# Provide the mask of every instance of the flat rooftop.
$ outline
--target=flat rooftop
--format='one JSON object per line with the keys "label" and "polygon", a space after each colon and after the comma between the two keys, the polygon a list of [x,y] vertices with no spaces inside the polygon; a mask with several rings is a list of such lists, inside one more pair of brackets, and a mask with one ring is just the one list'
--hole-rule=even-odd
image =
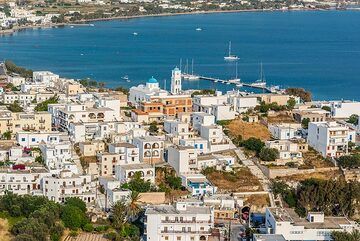
{"label": "flat rooftop", "polygon": [[146,210],[146,214],[209,214],[212,212],[211,211],[210,207],[201,207],[195,206],[197,207],[187,206],[186,210],[179,210],[175,208],[177,207],[170,205],[158,205],[156,206],[148,207]]}
{"label": "flat rooftop", "polygon": [[254,239],[255,237],[256,241],[286,241],[286,239],[282,236],[284,235],[278,234],[254,234]]}
{"label": "flat rooftop", "polygon": [[324,221],[325,222],[310,222],[305,218],[300,217],[293,209],[287,208],[268,208],[271,212],[275,218],[277,222],[289,222],[293,224],[295,226],[304,226],[305,229],[339,229],[342,227],[339,225],[350,225],[351,223],[349,219],[345,217],[341,217],[325,216]]}

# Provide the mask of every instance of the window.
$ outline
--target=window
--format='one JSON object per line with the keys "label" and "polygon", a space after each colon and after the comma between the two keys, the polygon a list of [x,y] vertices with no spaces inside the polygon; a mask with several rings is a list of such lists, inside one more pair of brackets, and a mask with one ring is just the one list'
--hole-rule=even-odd
{"label": "window", "polygon": [[181,236],[177,236],[177,240],[180,241],[181,240]]}
{"label": "window", "polygon": [[163,237],[166,239],[164,240],[169,240],[169,237],[167,236]]}

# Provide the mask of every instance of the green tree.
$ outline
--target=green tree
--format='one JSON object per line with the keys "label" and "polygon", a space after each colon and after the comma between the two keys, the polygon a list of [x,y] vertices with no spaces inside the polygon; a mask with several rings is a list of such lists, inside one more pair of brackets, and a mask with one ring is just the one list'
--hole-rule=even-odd
{"label": "green tree", "polygon": [[159,129],[157,126],[157,123],[156,122],[152,122],[149,127],[149,132],[152,134],[157,134]]}
{"label": "green tree", "polygon": [[355,114],[351,115],[347,121],[349,123],[354,124],[352,125],[357,125],[359,120],[359,116]]}
{"label": "green tree", "polygon": [[138,206],[139,198],[139,193],[135,191],[133,191],[130,196],[130,200],[127,207],[127,215],[132,218],[138,215],[141,210],[139,204]]}
{"label": "green tree", "polygon": [[11,104],[7,107],[9,111],[10,110],[12,112],[23,112],[23,108],[20,106],[18,101],[16,100],[17,101],[13,101],[15,102]]}
{"label": "green tree", "polygon": [[329,112],[331,112],[331,107],[327,106],[323,106],[321,109],[325,110]]}
{"label": "green tree", "polygon": [[296,103],[296,100],[293,98],[289,98],[289,100],[287,102],[287,106],[289,110],[291,110],[295,107]]}
{"label": "green tree", "polygon": [[37,106],[33,109],[36,111],[48,111],[48,105],[50,104],[54,104],[58,103],[58,98],[56,95],[52,97],[47,100],[44,101],[36,105]]}
{"label": "green tree", "polygon": [[4,132],[2,135],[2,139],[6,140],[10,140],[12,136],[11,131],[7,130],[9,131]]}
{"label": "green tree", "polygon": [[181,189],[182,185],[182,183],[181,178],[173,175],[167,175],[166,178],[166,183],[168,184],[170,188],[175,189]]}
{"label": "green tree", "polygon": [[141,176],[141,174],[140,172],[136,172],[128,183],[123,184],[122,187],[139,193],[144,192],[149,192],[151,189],[151,183],[148,181],[144,181]]}
{"label": "green tree", "polygon": [[279,151],[277,149],[273,148],[267,148],[265,147],[261,149],[259,156],[263,161],[274,161],[279,158]]}
{"label": "green tree", "polygon": [[358,230],[353,230],[351,233],[339,231],[333,231],[331,235],[334,241],[359,241],[360,239],[360,231]]}
{"label": "green tree", "polygon": [[355,154],[353,155],[348,155],[339,157],[337,161],[340,166],[344,168],[359,168],[360,166],[360,154]]}
{"label": "green tree", "polygon": [[29,70],[22,67],[20,67],[15,64],[11,61],[6,59],[5,64],[7,71],[18,74],[22,77],[27,78],[32,78],[33,72],[32,70]]}
{"label": "green tree", "polygon": [[265,145],[265,143],[261,141],[261,140],[257,138],[252,137],[242,142],[242,146],[249,150],[255,151],[258,155],[262,149]]}
{"label": "green tree", "polygon": [[303,118],[301,123],[303,128],[306,129],[308,129],[309,121],[310,123],[310,118]]}
{"label": "green tree", "polygon": [[75,206],[69,205],[65,205],[63,209],[63,211],[61,215],[61,219],[66,227],[71,229],[74,230],[75,230],[84,226],[88,221],[84,212],[79,208]]}
{"label": "green tree", "polygon": [[124,226],[127,220],[127,207],[125,203],[126,202],[118,201],[113,206],[111,210],[111,213],[110,220],[114,229],[119,230],[121,230]]}
{"label": "green tree", "polygon": [[68,197],[70,198],[66,198],[65,203],[65,205],[68,205],[78,207],[81,211],[85,213],[87,211],[86,204],[84,201],[77,197]]}
{"label": "green tree", "polygon": [[83,230],[86,232],[93,232],[94,230],[94,228],[92,224],[88,223],[84,225]]}

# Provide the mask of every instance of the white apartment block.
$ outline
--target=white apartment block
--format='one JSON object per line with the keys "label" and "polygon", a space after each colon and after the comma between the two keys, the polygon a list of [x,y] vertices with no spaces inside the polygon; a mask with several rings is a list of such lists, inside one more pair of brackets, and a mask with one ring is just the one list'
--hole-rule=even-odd
{"label": "white apartment block", "polygon": [[282,162],[278,164],[286,164],[286,162],[291,161],[302,161],[302,157],[303,157],[302,153],[307,151],[308,149],[308,144],[299,142],[301,143],[294,142],[287,140],[275,140],[271,141],[266,141],[265,143],[266,147],[271,148],[277,149],[279,152],[279,158],[280,160],[276,162]]}
{"label": "white apartment block", "polygon": [[184,146],[189,146],[194,147],[194,148],[198,155],[199,154],[207,153],[209,150],[208,145],[208,141],[205,139],[198,137],[193,137],[195,138],[185,139],[179,140],[179,145]]}
{"label": "white apartment block", "polygon": [[332,240],[331,233],[334,231],[340,231],[351,232],[356,226],[355,222],[351,221],[345,217],[325,217],[323,212],[310,212],[307,214],[307,218],[302,218],[297,215],[294,210],[286,208],[287,209],[279,208],[266,208],[266,220],[265,224],[269,234],[274,234],[283,235],[286,241],[296,241],[300,240],[307,241],[328,241]]}
{"label": "white apartment block", "polygon": [[223,127],[218,125],[214,125],[206,126],[202,125],[200,130],[200,134],[201,138],[208,140],[208,145],[210,153],[211,152],[226,150],[230,148],[230,143],[228,139],[224,134],[222,128]]}
{"label": "white apartment block", "polygon": [[110,143],[108,147],[109,153],[118,154],[120,155],[120,161],[119,165],[130,164],[135,164],[140,163],[139,154],[139,148],[132,144],[128,143]]}
{"label": "white apartment block", "polygon": [[193,112],[192,115],[192,125],[194,129],[200,132],[201,126],[207,126],[214,125],[215,123],[215,116],[212,115],[204,112]]}
{"label": "white apartment block", "polygon": [[166,135],[166,139],[175,144],[179,144],[180,140],[192,138],[194,134],[190,129],[189,127],[189,123],[185,123],[178,120],[165,120],[164,123],[164,131],[169,134]]}
{"label": "white apartment block", "polygon": [[0,195],[4,195],[5,191],[9,191],[15,194],[22,195],[28,194],[32,195],[36,195],[41,194],[41,182],[42,178],[52,175],[44,168],[37,168],[21,170],[15,170],[10,168],[8,169],[0,169]]}
{"label": "white apartment block", "polygon": [[115,166],[115,177],[122,183],[126,183],[130,181],[135,174],[136,173],[140,173],[141,178],[152,183],[155,183],[155,167],[152,165],[145,163],[138,163],[140,164],[135,164],[119,165]]}
{"label": "white apartment block", "polygon": [[254,109],[258,104],[258,102],[257,97],[249,96],[237,96],[233,98],[232,99],[232,103],[234,107],[234,110],[239,113],[243,113],[249,110],[250,109]]}
{"label": "white apartment block", "polygon": [[69,140],[68,136],[64,133],[53,131],[55,132],[41,132],[37,131],[39,132],[17,132],[16,135],[16,140],[19,145],[26,148],[37,147],[41,144],[39,143],[46,144],[57,143],[61,140]]}
{"label": "white apartment block", "polygon": [[227,120],[231,120],[235,118],[236,113],[234,110],[233,106],[229,104],[218,104],[220,105],[215,105],[203,106],[202,111],[209,114],[213,115],[215,117],[215,121]]}
{"label": "white apartment block", "polygon": [[214,226],[214,216],[213,209],[209,207],[199,206],[194,206],[190,205],[185,202],[178,202],[175,206],[169,205],[161,205],[148,207],[145,212],[146,219],[145,222],[145,233],[147,241],[193,241],[208,240]]}
{"label": "white apartment block", "polygon": [[133,144],[139,148],[139,157],[141,162],[152,164],[163,162],[164,142],[163,140],[157,137],[153,136],[147,136],[143,137],[139,137],[135,138],[134,137]]}
{"label": "white apartment block", "polygon": [[349,137],[353,138],[350,131],[348,126],[335,122],[320,122],[316,123],[310,122],[308,130],[308,144],[316,150],[321,153],[322,157],[331,157],[335,158],[339,157],[348,153],[348,147]]}
{"label": "white apartment block", "polygon": [[197,153],[194,148],[195,147],[187,146],[172,146],[167,149],[167,161],[174,169],[178,175],[180,174],[192,172],[196,172],[197,170]]}
{"label": "white apartment block", "polygon": [[59,175],[48,177],[44,177],[41,184],[44,196],[48,197],[48,199],[57,202],[64,203],[67,197],[78,197],[86,203],[90,203],[95,201],[96,193],[96,186],[95,182],[92,182],[90,175],[76,175],[69,171],[65,170],[59,173]]}
{"label": "white apartment block", "polygon": [[301,124],[297,123],[283,123],[281,124],[277,124],[269,125],[268,128],[273,138],[279,140],[287,140],[301,137],[301,131],[302,127]]}
{"label": "white apartment block", "polygon": [[214,105],[222,105],[227,104],[227,97],[226,95],[222,95],[222,93],[218,91],[216,94],[217,95],[197,95],[193,97],[193,111],[196,112],[205,112],[204,109],[204,107]]}
{"label": "white apartment block", "polygon": [[65,169],[77,174],[78,170],[76,164],[71,160],[73,159],[72,152],[72,146],[71,142],[58,140],[58,141],[45,144],[41,143],[39,146],[46,166],[50,171],[50,172],[57,175],[60,171]]}
{"label": "white apartment block", "polygon": [[57,82],[59,79],[59,75],[57,75],[51,72],[47,71],[34,71],[33,74],[33,81],[36,82],[40,83],[45,84],[48,86],[54,86],[55,82]]}
{"label": "white apartment block", "polygon": [[334,118],[348,118],[353,114],[359,115],[360,117],[360,102],[352,101],[332,101],[331,103],[330,101],[331,112],[331,116]]}

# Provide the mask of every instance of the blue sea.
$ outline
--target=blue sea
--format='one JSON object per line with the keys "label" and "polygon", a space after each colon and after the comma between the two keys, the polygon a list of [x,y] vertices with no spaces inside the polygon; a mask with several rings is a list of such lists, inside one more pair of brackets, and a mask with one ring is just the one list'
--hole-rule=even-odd
{"label": "blue sea", "polygon": [[[49,70],[68,78],[89,78],[105,82],[108,87],[124,86],[128,87],[142,83],[153,76],[165,87],[169,90],[171,69],[179,65],[181,58],[183,69],[187,58],[191,69],[191,60],[194,59],[194,73],[224,79],[235,78],[235,63],[225,63],[223,57],[228,54],[228,41],[232,41],[232,52],[241,58],[238,62],[238,74],[243,82],[252,82],[258,79],[260,74],[260,65],[262,61],[265,77],[269,84],[284,87],[302,87],[311,91],[316,99],[350,99],[360,100],[360,11],[295,11],[293,12],[250,12],[188,15],[165,17],[152,17],[135,19],[94,22],[94,26],[82,26],[27,30],[21,31],[9,36],[0,36],[0,59],[10,59],[19,65],[36,70]],[[235,86],[201,80],[199,81],[184,81],[184,88],[210,88],[226,91]],[[132,79],[130,83],[123,81],[121,77],[127,75]],[[196,32],[195,28],[203,28]],[[132,35],[136,31],[138,35]]]}

